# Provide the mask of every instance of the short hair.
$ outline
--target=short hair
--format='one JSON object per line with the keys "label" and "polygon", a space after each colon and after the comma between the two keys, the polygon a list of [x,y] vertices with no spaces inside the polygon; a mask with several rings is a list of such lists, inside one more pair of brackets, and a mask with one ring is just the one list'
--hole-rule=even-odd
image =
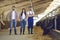
{"label": "short hair", "polygon": [[12,6],[12,8],[15,8],[15,6]]}

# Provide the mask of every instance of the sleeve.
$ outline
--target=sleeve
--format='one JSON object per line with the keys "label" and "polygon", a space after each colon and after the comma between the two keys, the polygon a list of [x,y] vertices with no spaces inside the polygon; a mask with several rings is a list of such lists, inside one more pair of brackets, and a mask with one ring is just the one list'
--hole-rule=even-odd
{"label": "sleeve", "polygon": [[18,18],[18,14],[15,10],[16,16],[16,20]]}
{"label": "sleeve", "polygon": [[10,11],[7,15],[7,18],[8,16],[10,20],[11,19],[11,15],[12,11]]}

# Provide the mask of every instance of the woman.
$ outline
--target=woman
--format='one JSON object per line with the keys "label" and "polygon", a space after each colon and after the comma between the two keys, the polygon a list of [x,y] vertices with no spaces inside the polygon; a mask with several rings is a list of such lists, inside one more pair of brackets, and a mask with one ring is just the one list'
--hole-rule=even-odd
{"label": "woman", "polygon": [[21,13],[20,16],[20,23],[21,27],[20,28],[20,34],[22,34],[23,33],[24,35],[26,23],[26,12],[25,8],[23,8]]}
{"label": "woman", "polygon": [[29,11],[27,12],[28,18],[28,34],[33,34],[33,24],[34,20],[33,19],[34,13],[31,7],[29,7]]}

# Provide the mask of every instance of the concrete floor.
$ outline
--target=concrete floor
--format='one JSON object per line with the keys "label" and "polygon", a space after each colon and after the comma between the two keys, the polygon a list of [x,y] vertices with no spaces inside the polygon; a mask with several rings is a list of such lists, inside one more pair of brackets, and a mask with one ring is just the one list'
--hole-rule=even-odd
{"label": "concrete floor", "polygon": [[34,27],[34,34],[28,34],[27,28],[26,26],[25,35],[21,35],[19,34],[20,30],[19,26],[18,28],[17,26],[17,34],[19,35],[14,35],[14,30],[12,30],[12,35],[9,35],[9,29],[5,29],[0,31],[0,40],[52,40],[52,38],[48,35],[44,36],[42,35],[43,31],[40,27]]}

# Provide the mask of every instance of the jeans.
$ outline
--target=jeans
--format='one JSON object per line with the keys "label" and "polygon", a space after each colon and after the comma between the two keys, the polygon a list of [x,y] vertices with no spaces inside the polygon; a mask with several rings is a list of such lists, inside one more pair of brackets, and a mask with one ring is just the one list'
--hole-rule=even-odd
{"label": "jeans", "polygon": [[28,34],[33,34],[33,17],[29,17],[28,20]]}
{"label": "jeans", "polygon": [[16,35],[16,27],[17,23],[16,20],[11,20],[10,23],[10,35],[12,31],[12,27],[14,26],[14,32]]}
{"label": "jeans", "polygon": [[[26,23],[25,19],[24,21],[23,19],[20,23],[21,27],[20,28],[20,34],[23,33],[24,35]],[[22,31],[23,31],[23,32],[22,33]]]}

